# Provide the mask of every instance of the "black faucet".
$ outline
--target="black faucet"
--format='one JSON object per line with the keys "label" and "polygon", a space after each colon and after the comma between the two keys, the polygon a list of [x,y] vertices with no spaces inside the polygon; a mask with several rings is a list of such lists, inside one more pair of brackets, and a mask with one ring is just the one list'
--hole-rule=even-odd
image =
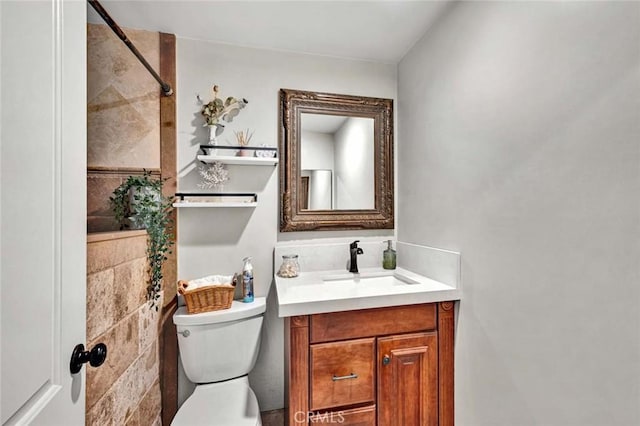
{"label": "black faucet", "polygon": [[356,245],[360,242],[359,241],[358,239],[350,244],[350,267],[349,272],[355,273],[359,273],[357,263],[357,255],[363,254],[363,250]]}

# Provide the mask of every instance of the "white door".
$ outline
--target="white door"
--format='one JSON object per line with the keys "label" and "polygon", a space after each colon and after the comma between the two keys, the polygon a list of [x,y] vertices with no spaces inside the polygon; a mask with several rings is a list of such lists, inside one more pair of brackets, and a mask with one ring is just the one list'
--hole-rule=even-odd
{"label": "white door", "polygon": [[10,1],[0,0],[0,294],[1,307],[0,362],[1,366],[0,413],[2,424],[80,425],[84,423],[85,400],[84,371],[73,376],[68,369],[73,346],[85,340],[86,217],[86,2],[70,0]]}

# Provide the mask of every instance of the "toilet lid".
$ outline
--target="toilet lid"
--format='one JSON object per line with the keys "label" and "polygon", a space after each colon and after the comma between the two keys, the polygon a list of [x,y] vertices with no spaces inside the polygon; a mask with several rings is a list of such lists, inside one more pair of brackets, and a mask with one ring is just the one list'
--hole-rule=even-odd
{"label": "toilet lid", "polygon": [[192,395],[181,406],[172,422],[172,426],[252,426],[261,425],[259,406],[255,395],[250,387],[246,376],[232,380],[210,384],[198,385]]}

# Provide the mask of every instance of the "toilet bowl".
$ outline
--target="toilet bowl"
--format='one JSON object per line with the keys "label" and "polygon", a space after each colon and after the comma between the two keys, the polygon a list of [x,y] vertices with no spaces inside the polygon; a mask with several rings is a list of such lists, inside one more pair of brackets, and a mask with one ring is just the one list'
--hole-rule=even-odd
{"label": "toilet bowl", "polygon": [[198,385],[192,395],[185,401],[172,421],[172,425],[181,426],[261,426],[260,411],[256,397],[249,385],[247,375],[230,381]]}
{"label": "toilet bowl", "polygon": [[266,298],[258,297],[251,303],[233,302],[230,309],[209,312],[198,314],[187,314],[185,307],[180,307],[172,317],[177,330],[181,361],[187,378],[196,384],[196,388],[179,409],[172,422],[173,426],[257,426],[261,425],[259,406],[255,395],[249,384],[247,375],[254,366],[258,355],[263,318],[266,307]]}

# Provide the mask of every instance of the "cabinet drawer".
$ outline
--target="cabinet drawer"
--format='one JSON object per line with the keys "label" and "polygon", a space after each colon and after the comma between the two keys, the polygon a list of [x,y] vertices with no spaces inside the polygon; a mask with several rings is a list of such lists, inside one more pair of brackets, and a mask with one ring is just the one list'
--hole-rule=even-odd
{"label": "cabinet drawer", "polygon": [[342,426],[376,426],[376,405],[371,405],[369,406],[346,410],[330,411],[319,413],[310,418],[310,424],[339,424]]}
{"label": "cabinet drawer", "polygon": [[362,310],[338,312],[310,315],[310,343],[316,343],[382,335],[398,334],[421,331],[435,330],[437,321],[436,304],[420,304]]}
{"label": "cabinet drawer", "polygon": [[375,381],[375,338],[368,338],[341,342],[327,343],[311,345],[310,352],[310,383],[311,387],[310,398],[310,410],[314,411],[330,408],[374,401],[375,393],[374,389]]}

